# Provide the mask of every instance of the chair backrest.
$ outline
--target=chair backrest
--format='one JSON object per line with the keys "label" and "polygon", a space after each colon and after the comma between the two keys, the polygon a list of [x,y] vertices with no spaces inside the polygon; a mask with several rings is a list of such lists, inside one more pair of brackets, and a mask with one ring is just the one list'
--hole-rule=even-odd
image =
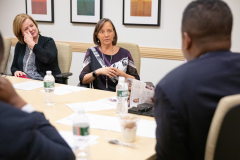
{"label": "chair backrest", "polygon": [[240,103],[240,94],[236,95],[234,95],[225,97],[221,99],[215,112],[213,117],[208,135],[205,152],[205,160],[239,160],[240,158]]}
{"label": "chair backrest", "polygon": [[0,73],[5,73],[5,72],[7,65],[10,53],[11,47],[11,43],[12,45],[11,39],[8,37],[4,37],[3,35],[4,50],[4,57],[0,67]]}
{"label": "chair backrest", "polygon": [[68,73],[70,70],[72,59],[72,48],[70,44],[63,43],[57,42],[55,42],[56,46],[58,50],[58,61],[59,67],[61,71],[61,73]]}
{"label": "chair backrest", "polygon": [[134,63],[137,69],[139,75],[140,77],[140,71],[141,59],[139,47],[137,44],[125,42],[117,42],[117,46],[121,47],[128,50],[131,54],[132,57],[134,61]]}

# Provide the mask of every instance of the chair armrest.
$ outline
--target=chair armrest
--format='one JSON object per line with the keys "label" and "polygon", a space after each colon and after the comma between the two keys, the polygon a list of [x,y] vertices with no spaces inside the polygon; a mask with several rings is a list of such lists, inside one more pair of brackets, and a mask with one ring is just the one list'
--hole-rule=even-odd
{"label": "chair armrest", "polygon": [[73,73],[69,72],[67,73],[62,73],[55,76],[58,78],[66,78],[73,75],[71,74]]}

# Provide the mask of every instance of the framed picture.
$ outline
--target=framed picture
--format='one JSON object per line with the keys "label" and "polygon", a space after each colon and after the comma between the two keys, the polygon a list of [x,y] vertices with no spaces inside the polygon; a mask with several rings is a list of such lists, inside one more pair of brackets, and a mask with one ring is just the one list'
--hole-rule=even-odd
{"label": "framed picture", "polygon": [[71,23],[79,23],[96,24],[102,17],[102,0],[71,0],[70,9],[71,15],[70,19]]}
{"label": "framed picture", "polygon": [[26,13],[32,17],[35,21],[40,22],[48,22],[53,23],[54,21],[54,0],[26,0]]}
{"label": "framed picture", "polygon": [[123,25],[137,25],[156,26],[160,26],[160,16],[161,0],[123,0]]}

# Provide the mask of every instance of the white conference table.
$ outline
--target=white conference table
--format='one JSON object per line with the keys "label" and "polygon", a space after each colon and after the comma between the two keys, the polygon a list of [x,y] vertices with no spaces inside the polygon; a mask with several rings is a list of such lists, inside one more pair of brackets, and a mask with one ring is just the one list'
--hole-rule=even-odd
{"label": "white conference table", "polygon": [[[54,122],[68,116],[75,112],[64,104],[92,101],[105,98],[116,96],[116,93],[112,92],[93,89],[83,91],[75,92],[59,96],[55,94],[55,100],[56,104],[53,106],[48,106],[44,104],[44,93],[39,91],[44,89],[42,88],[29,91],[21,90],[16,90],[19,95],[28,103],[32,105],[36,111],[43,112],[45,116],[50,122],[58,131],[72,131],[72,127]],[[111,144],[106,141],[104,137],[106,131],[97,129],[90,129],[90,134],[101,136],[97,139],[98,143],[94,145],[90,146],[91,160],[144,160],[149,158],[155,154],[156,139],[138,136],[137,137],[134,143],[138,145],[138,148],[132,148]],[[87,112],[90,113],[116,117],[116,110],[104,110],[102,111]],[[13,84],[29,81],[32,81],[27,79],[8,76],[6,78]],[[111,132],[112,135],[121,140],[121,133],[117,132]],[[154,121],[154,117],[138,116],[142,119]],[[55,87],[63,85],[61,84],[57,84],[56,82]]]}

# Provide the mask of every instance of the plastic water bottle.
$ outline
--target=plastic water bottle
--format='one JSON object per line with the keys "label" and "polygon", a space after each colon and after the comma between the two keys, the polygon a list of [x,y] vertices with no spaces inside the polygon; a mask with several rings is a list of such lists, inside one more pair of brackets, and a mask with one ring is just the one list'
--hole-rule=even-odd
{"label": "plastic water bottle", "polygon": [[120,115],[127,114],[128,110],[128,106],[127,102],[128,96],[128,85],[129,84],[125,83],[125,78],[123,77],[119,77],[118,84],[116,88],[117,96],[117,101],[116,114]]}
{"label": "plastic water bottle", "polygon": [[44,90],[45,94],[44,97],[44,101],[46,105],[54,105],[55,101],[54,92],[55,83],[55,79],[52,75],[52,72],[50,71],[46,71],[46,76],[44,78]]}
{"label": "plastic water bottle", "polygon": [[73,131],[74,143],[73,150],[75,154],[76,160],[90,160],[90,156],[89,139],[89,121],[87,117],[84,113],[84,111],[83,109],[79,109],[76,116],[73,121]]}

